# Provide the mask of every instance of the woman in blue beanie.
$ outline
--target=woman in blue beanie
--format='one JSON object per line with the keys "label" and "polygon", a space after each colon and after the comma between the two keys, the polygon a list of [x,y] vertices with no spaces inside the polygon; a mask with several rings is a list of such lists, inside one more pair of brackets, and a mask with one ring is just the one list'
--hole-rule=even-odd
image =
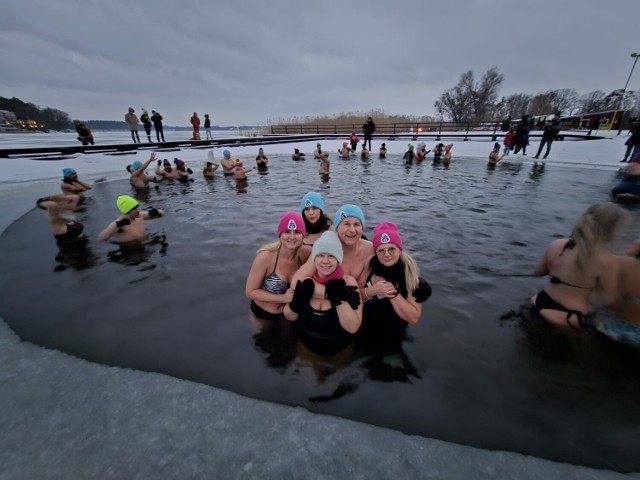
{"label": "woman in blue beanie", "polygon": [[330,219],[324,213],[324,202],[321,195],[316,192],[309,192],[301,199],[301,213],[306,227],[307,235],[304,241],[305,245],[313,246],[314,242],[321,236],[324,231],[333,230]]}

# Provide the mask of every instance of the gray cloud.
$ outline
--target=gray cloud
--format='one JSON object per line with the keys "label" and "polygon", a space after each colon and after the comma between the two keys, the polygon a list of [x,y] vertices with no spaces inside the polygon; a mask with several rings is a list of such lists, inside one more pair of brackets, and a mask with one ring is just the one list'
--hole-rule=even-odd
{"label": "gray cloud", "polygon": [[[623,87],[632,63],[629,53],[640,50],[640,45],[632,46],[640,4],[637,0],[614,0],[606,3],[589,0],[542,0],[527,3],[502,0],[421,1],[413,0],[390,2],[376,0],[347,2],[328,0],[324,2],[262,1],[230,2],[148,0],[130,1],[29,0],[4,3],[0,22],[0,48],[3,70],[0,80],[0,94],[67,111],[71,116],[86,119],[121,119],[128,106],[158,109],[170,125],[187,125],[191,112],[211,113],[214,123],[225,125],[261,123],[268,119],[381,108],[390,113],[434,114],[433,103],[443,90],[454,85],[464,71],[471,69],[479,77],[493,64],[506,76],[501,95],[520,92],[535,93],[557,88],[575,88],[580,94],[600,89],[606,92]],[[639,72],[628,88],[639,88]]]}

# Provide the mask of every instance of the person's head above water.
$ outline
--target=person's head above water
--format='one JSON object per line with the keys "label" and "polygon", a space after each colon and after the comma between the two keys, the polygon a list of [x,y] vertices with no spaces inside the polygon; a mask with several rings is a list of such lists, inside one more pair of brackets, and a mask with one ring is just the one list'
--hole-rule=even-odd
{"label": "person's head above water", "polygon": [[498,150],[500,149],[500,145],[497,141],[495,144],[494,142],[494,150]]}
{"label": "person's head above water", "polygon": [[228,159],[230,158],[231,154],[229,150],[225,149],[224,151],[223,149],[223,156]]}
{"label": "person's head above water", "polygon": [[374,251],[377,250],[380,245],[389,244],[393,244],[401,250],[403,250],[403,245],[401,237],[399,233],[397,225],[391,222],[382,222],[374,228],[373,236],[373,240],[372,240]]}
{"label": "person's head above water", "polygon": [[314,260],[319,255],[323,253],[328,253],[337,259],[338,264],[342,263],[343,257],[343,251],[341,243],[336,233],[329,230],[323,233],[315,242],[312,249],[311,258]]}
{"label": "person's head above water", "polygon": [[132,169],[136,170],[142,166],[142,163],[139,161],[134,161],[131,165]]}
{"label": "person's head above water", "polygon": [[294,211],[290,211],[281,215],[277,230],[278,238],[286,231],[295,231],[300,233],[304,236],[306,236],[306,230],[304,222],[301,215]]}
{"label": "person's head above water", "polygon": [[350,217],[353,217],[359,220],[364,229],[365,223],[365,219],[364,215],[362,211],[358,206],[350,204],[345,204],[339,208],[336,212],[334,219],[334,226],[337,230],[340,224],[346,219]]}
{"label": "person's head above water", "polygon": [[119,195],[116,202],[118,210],[122,213],[126,215],[134,210],[139,207],[139,203],[135,199],[128,195]]}
{"label": "person's head above water", "polygon": [[321,195],[316,192],[309,192],[301,199],[301,206],[300,210],[303,211],[309,207],[314,207],[324,211],[324,202]]}
{"label": "person's head above water", "polygon": [[74,169],[67,167],[62,170],[63,176],[63,177],[67,178],[77,173]]}

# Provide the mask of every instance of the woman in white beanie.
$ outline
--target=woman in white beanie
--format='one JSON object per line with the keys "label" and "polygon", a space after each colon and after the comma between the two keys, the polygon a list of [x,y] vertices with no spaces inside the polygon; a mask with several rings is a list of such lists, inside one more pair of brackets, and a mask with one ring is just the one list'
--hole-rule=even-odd
{"label": "woman in white beanie", "polygon": [[[340,264],[343,258],[342,246],[335,232],[326,230],[314,244],[311,255],[315,268],[313,275],[297,282],[291,302],[284,309],[284,316],[289,320],[298,322],[298,329],[301,341],[312,351],[325,355],[335,354],[347,347],[352,341],[352,336],[360,327],[362,316],[362,308],[356,280],[353,276],[345,275]],[[324,286],[325,295],[321,296],[313,295],[320,284]]]}

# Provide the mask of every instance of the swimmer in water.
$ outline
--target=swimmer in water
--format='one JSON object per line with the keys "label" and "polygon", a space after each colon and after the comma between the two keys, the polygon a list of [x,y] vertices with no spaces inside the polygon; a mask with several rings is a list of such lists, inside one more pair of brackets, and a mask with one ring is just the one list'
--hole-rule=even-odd
{"label": "swimmer in water", "polygon": [[344,141],[342,144],[342,148],[338,150],[339,153],[341,158],[350,158],[351,150],[348,146],[348,142]]}
{"label": "swimmer in water", "polygon": [[292,155],[292,160],[298,161],[300,160],[304,160],[306,155],[297,148],[296,149],[295,147],[294,152]]}
{"label": "swimmer in water", "polygon": [[445,148],[445,152],[443,158],[443,164],[448,165],[451,163],[452,156],[451,151],[453,144],[448,144]]}
{"label": "swimmer in water", "polygon": [[203,169],[203,177],[209,179],[214,178],[215,171],[219,168],[218,164],[212,163],[214,162],[207,161]]}
{"label": "swimmer in water", "polygon": [[143,220],[164,217],[164,211],[159,209],[153,208],[148,211],[142,211],[137,201],[129,195],[120,195],[116,200],[117,207],[121,214],[117,219],[109,224],[99,235],[100,240],[108,240],[114,236],[116,243],[125,243],[142,242],[148,239],[148,235]]}
{"label": "swimmer in water", "polygon": [[77,195],[83,197],[85,191],[90,190],[92,187],[85,182],[79,180],[77,172],[71,168],[66,168],[62,169],[63,177],[60,187],[64,195]]}
{"label": "swimmer in water", "polygon": [[306,245],[312,246],[316,240],[320,237],[323,232],[329,230],[334,230],[330,220],[324,213],[324,202],[321,195],[315,192],[309,192],[302,198],[301,205],[301,213],[305,224],[307,235],[303,242]]}
{"label": "swimmer in water", "polygon": [[223,152],[223,159],[219,162],[222,169],[224,175],[234,175],[234,169],[235,165],[233,160],[231,159],[231,155],[230,151],[225,149]]}
{"label": "swimmer in water", "polygon": [[138,161],[133,162],[130,167],[129,170],[131,174],[130,176],[129,183],[133,186],[138,189],[144,189],[148,188],[149,182],[157,182],[155,175],[147,175],[145,170],[150,164],[152,162],[156,160],[156,153],[151,153],[150,157],[147,161],[143,163]]}
{"label": "swimmer in water", "polygon": [[49,222],[50,227],[58,244],[69,244],[85,238],[83,231],[83,225],[79,222],[65,218],[60,214],[64,211],[71,212],[77,210],[81,197],[77,195],[53,195],[38,199],[36,205],[40,208],[48,212]]}
{"label": "swimmer in water", "polygon": [[384,144],[383,142],[379,150],[379,157],[381,158],[385,158],[387,153],[387,150],[385,142]]}
{"label": "swimmer in water", "polygon": [[500,145],[498,142],[494,143],[493,149],[489,156],[489,159],[488,164],[491,165],[496,165],[503,157],[504,159],[505,154],[501,155],[500,154]]}
{"label": "swimmer in water", "polygon": [[247,279],[245,289],[246,296],[252,300],[250,308],[252,312],[256,317],[268,320],[276,320],[282,317],[283,307],[293,299],[293,291],[290,287],[291,279],[300,266],[308,259],[311,248],[303,246],[303,239],[306,233],[305,227],[301,215],[293,211],[283,213],[277,227],[278,240],[260,248],[257,252]]}
{"label": "swimmer in water", "polygon": [[257,156],[256,157],[257,170],[260,171],[266,171],[268,168],[268,159],[264,154],[263,148],[259,148],[259,151]]}
{"label": "swimmer in water", "polygon": [[408,144],[408,149],[405,153],[403,157],[403,159],[407,165],[412,164],[415,156],[414,151],[414,145],[412,144]]}

